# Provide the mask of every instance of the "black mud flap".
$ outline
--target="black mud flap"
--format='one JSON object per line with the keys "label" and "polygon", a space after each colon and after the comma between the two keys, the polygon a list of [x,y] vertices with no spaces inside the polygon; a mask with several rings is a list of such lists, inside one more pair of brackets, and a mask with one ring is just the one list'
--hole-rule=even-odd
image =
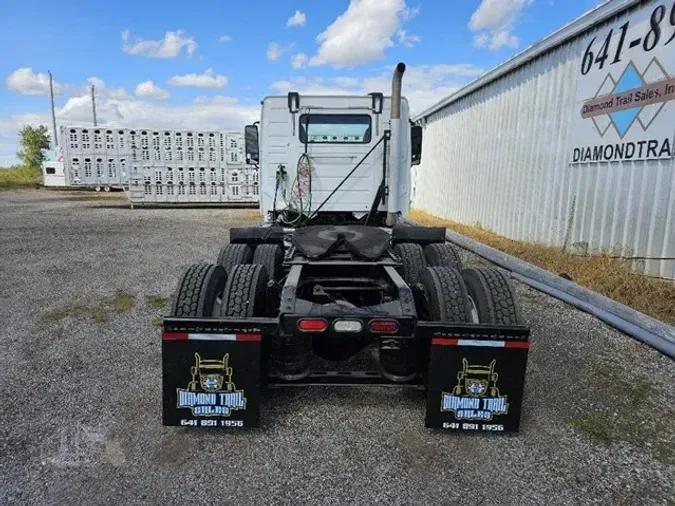
{"label": "black mud flap", "polygon": [[193,326],[167,325],[166,320],[162,337],[163,399],[163,425],[168,426],[231,428],[259,427],[259,416],[261,377],[261,348],[262,334],[255,329],[240,332],[209,326],[199,329]]}
{"label": "black mud flap", "polygon": [[517,326],[467,326],[465,330],[453,325],[450,331],[444,331],[442,324],[423,324],[425,333],[430,332],[431,341],[427,391],[427,406],[425,423],[427,427],[466,432],[517,432],[519,428],[529,342],[529,328]]}

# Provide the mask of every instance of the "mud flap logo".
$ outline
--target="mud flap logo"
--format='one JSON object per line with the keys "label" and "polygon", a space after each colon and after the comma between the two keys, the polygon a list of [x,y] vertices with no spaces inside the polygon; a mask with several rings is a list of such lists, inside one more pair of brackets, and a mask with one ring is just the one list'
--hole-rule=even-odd
{"label": "mud flap logo", "polygon": [[221,360],[215,359],[202,359],[199,354],[195,352],[195,365],[190,368],[192,378],[186,389],[177,389],[177,407],[190,409],[193,416],[230,416],[233,410],[244,410],[246,406],[246,398],[243,390],[237,390],[232,378],[233,370],[228,364],[229,360],[229,354],[225,354]]}
{"label": "mud flap logo", "polygon": [[509,404],[506,396],[501,396],[497,385],[498,375],[495,369],[497,360],[492,360],[488,366],[480,365],[470,365],[466,358],[462,358],[462,368],[457,375],[457,384],[453,389],[452,393],[442,392],[441,412],[452,412],[457,420],[472,420],[491,421],[495,415],[504,415],[508,413]]}

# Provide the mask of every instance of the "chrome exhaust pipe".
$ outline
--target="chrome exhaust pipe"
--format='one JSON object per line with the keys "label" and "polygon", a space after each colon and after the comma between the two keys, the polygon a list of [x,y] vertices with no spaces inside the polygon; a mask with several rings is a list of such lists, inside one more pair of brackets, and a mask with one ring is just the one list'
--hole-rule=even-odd
{"label": "chrome exhaust pipe", "polygon": [[402,90],[402,78],[406,68],[405,63],[399,62],[395,69],[392,80],[391,107],[389,161],[388,198],[386,225],[392,227],[396,222],[399,210],[399,201],[398,197],[399,193],[399,175],[402,170],[401,164],[402,160],[401,153],[401,140],[400,136],[401,126],[400,114]]}

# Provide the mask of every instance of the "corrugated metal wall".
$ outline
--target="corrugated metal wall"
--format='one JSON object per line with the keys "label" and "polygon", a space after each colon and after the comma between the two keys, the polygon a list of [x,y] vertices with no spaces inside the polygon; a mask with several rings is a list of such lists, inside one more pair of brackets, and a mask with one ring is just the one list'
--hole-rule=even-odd
{"label": "corrugated metal wall", "polygon": [[[673,160],[568,164],[577,79],[586,36],[608,24],[603,23],[422,119],[425,124],[422,163],[416,170],[414,206],[438,216],[468,224],[477,224],[509,238],[561,246],[566,243],[574,250],[588,251],[609,250],[633,259],[636,271],[659,277],[675,278],[675,181]],[[629,14],[629,10],[607,22],[613,23]]]}

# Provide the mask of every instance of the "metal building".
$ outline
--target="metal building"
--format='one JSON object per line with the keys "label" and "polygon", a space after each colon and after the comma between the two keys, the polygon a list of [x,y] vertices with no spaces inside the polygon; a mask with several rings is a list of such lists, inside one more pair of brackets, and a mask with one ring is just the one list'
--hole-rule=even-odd
{"label": "metal building", "polygon": [[413,206],[441,217],[468,224],[478,224],[508,238],[564,247],[577,252],[610,252],[631,259],[637,272],[675,280],[675,167],[673,157],[675,131],[675,0],[660,1],[613,0],[595,8],[414,118],[424,127],[422,164],[416,169]]}
{"label": "metal building", "polygon": [[67,183],[73,187],[123,188],[133,204],[154,203],[200,203],[259,202],[258,169],[248,164],[245,158],[243,134],[239,132],[181,131],[143,129],[111,129],[95,127],[61,127],[61,134]]}

